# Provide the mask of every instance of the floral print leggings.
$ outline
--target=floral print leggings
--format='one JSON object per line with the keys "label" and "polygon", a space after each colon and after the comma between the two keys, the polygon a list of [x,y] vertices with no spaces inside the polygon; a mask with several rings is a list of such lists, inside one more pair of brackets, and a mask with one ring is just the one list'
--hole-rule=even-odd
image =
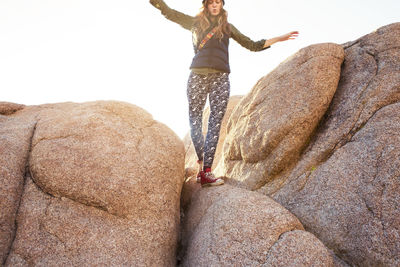
{"label": "floral print leggings", "polygon": [[[191,72],[188,81],[187,94],[189,105],[189,118],[191,130],[191,138],[195,148],[195,150],[199,160],[204,160],[203,166],[211,169],[218,142],[222,120],[226,111],[230,93],[229,73],[212,73],[204,75]],[[207,99],[207,95],[209,96],[210,110],[211,110],[208,122],[208,129],[205,141],[202,132],[202,124],[203,110]]]}

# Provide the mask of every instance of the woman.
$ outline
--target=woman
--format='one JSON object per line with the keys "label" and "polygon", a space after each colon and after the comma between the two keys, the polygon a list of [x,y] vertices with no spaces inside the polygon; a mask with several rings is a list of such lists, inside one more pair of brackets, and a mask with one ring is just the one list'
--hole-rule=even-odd
{"label": "woman", "polygon": [[[163,0],[149,0],[152,5],[161,10],[162,14],[168,19],[179,24],[186,29],[192,31],[193,43],[195,54],[192,63],[190,67],[191,71],[188,81],[187,94],[189,105],[189,116],[191,131],[191,137],[197,154],[199,166],[199,172],[197,176],[197,180],[203,187],[208,186],[220,185],[224,183],[223,179],[215,177],[211,171],[211,167],[213,162],[216,149],[218,142],[221,123],[227,107],[230,93],[229,72],[230,74],[228,45],[230,36],[241,45],[246,48],[252,51],[260,51],[268,48],[273,44],[277,42],[293,39],[298,36],[298,32],[294,31],[265,41],[265,39],[255,42],[239,32],[234,26],[227,21],[227,13],[223,7],[226,1],[222,0],[202,0],[203,6],[200,13],[195,18],[172,9],[167,6]],[[209,96],[210,110],[211,110],[208,123],[208,130],[205,141],[202,132],[202,117],[207,95]]]}

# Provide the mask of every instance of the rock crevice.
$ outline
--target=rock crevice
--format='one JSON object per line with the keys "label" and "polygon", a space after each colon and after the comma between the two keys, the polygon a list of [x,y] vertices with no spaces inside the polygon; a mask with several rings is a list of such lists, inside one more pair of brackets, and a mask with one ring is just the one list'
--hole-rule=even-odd
{"label": "rock crevice", "polygon": [[[3,240],[3,235],[2,238],[1,243],[5,244],[4,251],[1,251],[2,256],[2,265],[5,265],[10,254],[15,240],[18,227],[17,217],[21,206],[22,196],[25,186],[27,177],[29,172],[29,165],[28,165],[31,149],[32,141],[36,126],[36,122],[31,122],[35,120],[34,116],[33,118],[28,118],[29,123],[26,122],[27,117],[20,120],[15,120],[16,124],[23,124],[22,128],[18,126],[10,131],[15,131],[15,135],[24,137],[25,141],[22,146],[14,144],[10,145],[17,147],[17,151],[14,152],[17,155],[19,163],[19,170],[24,169],[16,176],[14,181],[4,181],[5,183],[9,182],[13,189],[11,193],[9,190],[4,198],[11,198],[10,194],[13,198],[13,203],[9,206],[15,205],[11,214],[0,214],[3,216],[12,216],[12,223],[10,218],[9,226],[8,224],[10,234],[7,239]],[[24,107],[25,106],[9,103],[7,105],[12,107],[13,113],[6,112],[7,115],[11,115]],[[6,158],[15,156],[8,153],[11,152],[6,150],[10,148],[8,143],[5,153],[2,157]],[[6,223],[2,221],[2,229],[7,228]],[[6,211],[10,210],[10,207],[3,207]],[[1,166],[6,169],[10,167],[6,165]],[[9,141],[13,142],[14,135]],[[5,126],[6,131],[9,126]],[[6,188],[10,186],[6,184]],[[7,136],[5,138],[7,141]]]}

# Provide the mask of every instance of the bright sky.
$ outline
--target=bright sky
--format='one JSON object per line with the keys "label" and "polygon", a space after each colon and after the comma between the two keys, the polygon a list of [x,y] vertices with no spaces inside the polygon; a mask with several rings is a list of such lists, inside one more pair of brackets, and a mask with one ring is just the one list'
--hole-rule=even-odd
{"label": "bright sky", "polygon": [[[181,138],[189,131],[186,94],[186,85],[193,53],[190,32],[167,20],[145,0],[0,0],[0,83],[1,101],[31,105],[72,101],[79,102],[98,100],[113,100],[124,101],[140,106],[152,114],[154,118],[170,127]],[[317,43],[326,42],[343,43],[354,40],[382,26],[400,21],[400,0],[302,0],[281,0],[277,1],[257,0],[226,0],[226,8],[229,14],[228,18],[240,31],[254,40],[274,37],[297,29],[300,33],[299,39],[276,44],[270,49],[258,53],[247,51],[231,39],[230,52],[231,78],[231,95],[246,94],[259,79],[275,68],[278,64],[303,47]],[[165,0],[170,7],[191,15],[197,14],[201,5],[201,0]]]}

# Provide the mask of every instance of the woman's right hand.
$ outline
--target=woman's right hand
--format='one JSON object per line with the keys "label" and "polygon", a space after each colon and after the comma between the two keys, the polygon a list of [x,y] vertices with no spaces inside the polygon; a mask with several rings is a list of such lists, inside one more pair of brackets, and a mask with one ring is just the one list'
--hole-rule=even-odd
{"label": "woman's right hand", "polygon": [[158,4],[160,2],[157,0],[151,0],[149,1],[153,6],[154,4],[154,6]]}
{"label": "woman's right hand", "polygon": [[150,0],[149,2],[155,7],[158,9],[160,9],[160,0]]}

